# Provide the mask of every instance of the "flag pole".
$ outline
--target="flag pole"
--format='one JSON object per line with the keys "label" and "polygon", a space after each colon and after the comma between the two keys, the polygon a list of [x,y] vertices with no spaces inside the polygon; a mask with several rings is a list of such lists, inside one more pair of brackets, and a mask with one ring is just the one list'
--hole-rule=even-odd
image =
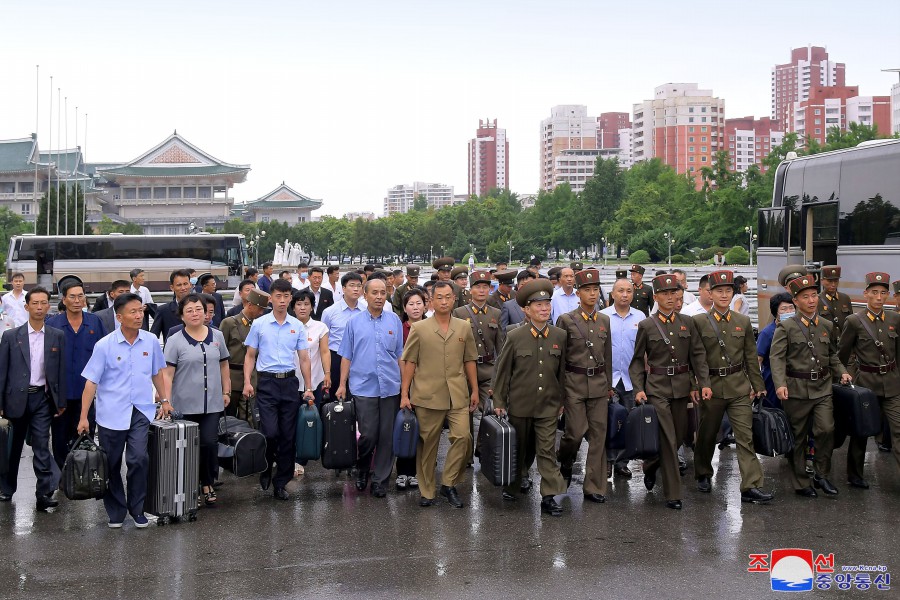
{"label": "flag pole", "polygon": [[65,108],[64,112],[65,116],[65,126],[64,124],[65,134],[64,138],[65,142],[65,167],[66,171],[65,190],[65,201],[64,216],[65,220],[64,229],[64,235],[68,236],[68,203],[70,179],[69,158],[68,136],[68,127],[67,120],[68,116],[67,101],[67,96],[65,99]]}
{"label": "flag pole", "polygon": [[46,207],[47,213],[47,229],[46,234],[49,235],[50,231],[50,202],[51,180],[52,154],[52,108],[53,104],[52,99],[53,76],[50,76],[50,94],[49,117],[50,115],[48,130],[48,168],[47,191],[47,203]]}
{"label": "flag pole", "polygon": [[59,227],[60,197],[61,193],[59,172],[60,154],[60,149],[59,147],[62,142],[61,130],[62,114],[62,105],[61,88],[58,87],[58,93],[57,106],[58,110],[57,121],[57,159],[56,163],[57,171],[57,193],[56,216],[56,224],[55,235],[59,235]]}
{"label": "flag pole", "polygon": [[39,117],[39,65],[36,65],[36,113],[35,136],[35,150],[37,154],[35,158],[35,170],[33,188],[33,195],[32,206],[35,211],[34,218],[34,234],[37,234],[37,226],[39,210],[39,206],[37,202],[38,174],[38,164],[40,160],[40,155],[38,143]]}

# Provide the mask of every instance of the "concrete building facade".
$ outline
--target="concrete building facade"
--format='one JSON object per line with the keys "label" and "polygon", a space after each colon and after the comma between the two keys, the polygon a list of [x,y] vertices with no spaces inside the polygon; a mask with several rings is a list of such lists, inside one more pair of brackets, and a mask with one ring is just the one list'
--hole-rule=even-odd
{"label": "concrete building facade", "polygon": [[595,117],[588,116],[586,105],[558,105],[551,108],[551,116],[541,121],[540,144],[540,174],[539,189],[550,191],[555,187],[557,180],[555,169],[557,155],[567,150],[596,150],[598,146],[598,123]]}
{"label": "concrete building facade", "polygon": [[783,128],[779,122],[767,117],[756,119],[751,116],[746,117],[726,119],[725,124],[725,130],[726,148],[729,156],[731,170],[742,173],[747,171],[751,166],[756,165],[764,173],[767,169],[762,161],[770,153],[772,148],[783,143],[784,133]]}
{"label": "concrete building facade", "polygon": [[414,182],[413,184],[401,184],[388,189],[384,202],[384,217],[392,214],[408,212],[413,209],[415,200],[419,195],[424,196],[428,208],[438,209],[454,205],[454,186],[437,183]]}
{"label": "concrete building facade", "polygon": [[791,62],[771,67],[771,119],[787,123],[791,123],[795,103],[808,100],[811,88],[820,87],[845,86],[846,82],[846,67],[844,63],[835,62],[830,59],[826,48],[809,45],[804,48],[791,49]]}
{"label": "concrete building facade", "polygon": [[475,138],[470,140],[468,146],[468,191],[469,195],[484,196],[493,188],[509,189],[509,143],[506,134],[506,130],[497,126],[497,120],[480,120]]}

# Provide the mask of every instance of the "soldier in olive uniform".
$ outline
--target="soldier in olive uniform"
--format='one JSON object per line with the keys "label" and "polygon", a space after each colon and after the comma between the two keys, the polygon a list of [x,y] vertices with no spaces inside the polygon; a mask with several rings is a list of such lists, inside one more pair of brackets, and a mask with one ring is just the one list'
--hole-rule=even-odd
{"label": "soldier in olive uniform", "polygon": [[470,302],[470,294],[466,287],[469,274],[467,266],[456,266],[451,271],[451,282],[457,287],[457,295],[458,301],[457,308],[463,307]]}
{"label": "soldier in olive uniform", "polygon": [[839,376],[842,384],[852,380],[839,358],[837,334],[833,323],[816,315],[819,300],[816,280],[810,275],[803,275],[786,282],[798,314],[793,318],[782,322],[776,327],[770,352],[770,364],[777,395],[791,424],[794,438],[794,449],[788,456],[793,487],[799,496],[817,497],[805,467],[811,416],[812,430],[816,445],[814,485],[828,495],[838,495],[838,490],[829,480],[833,447],[834,425],[832,395],[832,377]]}
{"label": "soldier in olive uniform", "polygon": [[463,290],[453,280],[452,274],[455,263],[455,258],[451,257],[443,257],[433,261],[432,266],[436,270],[437,280],[450,282],[453,287],[456,300],[453,308],[466,305],[463,299]]}
{"label": "soldier in olive uniform", "polygon": [[702,400],[708,400],[712,397],[705,350],[693,320],[674,311],[679,285],[675,275],[665,274],[653,278],[654,297],[659,312],[639,323],[635,344],[634,356],[629,367],[629,374],[634,388],[636,405],[649,401],[658,413],[660,437],[660,455],[644,462],[644,483],[649,492],[655,486],[657,471],[661,468],[667,508],[682,509],[681,486],[677,449],[684,439],[688,428],[688,407],[692,386],[692,372],[702,388]]}
{"label": "soldier in olive uniform", "polygon": [[496,308],[501,309],[504,302],[515,299],[516,293],[513,287],[517,272],[515,269],[498,270],[493,274],[498,283],[498,288],[490,296],[488,300],[488,304]]}
{"label": "soldier in olive uniform", "polygon": [[643,276],[645,272],[645,268],[641,265],[633,264],[630,269],[631,277],[634,288],[634,295],[631,306],[641,311],[648,317],[654,306],[654,288],[648,285],[643,283]]}
{"label": "soldier in olive uniform", "polygon": [[819,297],[818,311],[819,315],[835,324],[837,334],[839,339],[845,321],[852,313],[852,303],[850,298],[847,294],[837,291],[841,274],[841,266],[831,265],[822,267],[821,278],[822,292]]}
{"label": "soldier in olive uniform", "polygon": [[[231,394],[228,412],[257,426],[254,411],[255,398],[247,398],[242,396],[243,384],[243,366],[246,350],[244,343],[254,320],[265,313],[269,305],[271,295],[260,290],[254,289],[249,293],[247,306],[238,314],[224,319],[220,326],[230,356],[229,365],[231,380]],[[256,371],[254,370],[251,381],[256,390]]]}
{"label": "soldier in olive uniform", "polygon": [[391,303],[396,313],[402,316],[403,312],[402,300],[405,294],[410,288],[418,285],[418,280],[420,269],[419,265],[408,264],[406,267],[406,281],[396,288],[391,298]]}
{"label": "soldier in olive uniform", "polygon": [[738,463],[741,475],[741,501],[756,503],[771,501],[774,496],[759,489],[763,483],[763,472],[753,446],[751,397],[765,392],[765,385],[761,376],[751,322],[749,317],[728,309],[734,294],[734,273],[722,270],[711,273],[708,279],[714,304],[711,311],[692,316],[705,349],[713,394],[711,399],[700,403],[700,416],[694,460],[698,491],[707,493],[711,492],[712,459],[723,416],[727,412],[736,442]]}
{"label": "soldier in olive uniform", "polygon": [[[840,358],[842,363],[851,367],[856,383],[873,391],[878,398],[884,419],[889,423],[893,438],[900,434],[900,370],[897,365],[897,358],[900,354],[900,314],[883,310],[889,291],[889,274],[880,272],[873,272],[865,275],[866,285],[865,296],[867,308],[846,318],[840,339]],[[854,487],[868,489],[869,485],[863,475],[863,471],[867,439],[850,435],[847,462],[848,483]],[[900,464],[900,439],[894,439],[892,445],[892,451]],[[855,364],[849,364],[850,356],[855,354]]]}
{"label": "soldier in olive uniform", "polygon": [[528,470],[536,457],[541,478],[541,510],[554,516],[561,516],[562,509],[553,496],[566,492],[566,485],[560,471],[555,452],[557,422],[565,387],[566,333],[549,323],[552,286],[547,279],[537,279],[520,288],[517,298],[518,304],[524,309],[529,320],[527,324],[510,331],[500,353],[493,383],[495,410],[497,414],[509,413],[510,424],[515,428],[519,469],[516,480],[503,490],[504,500],[516,500],[515,491],[528,491]]}
{"label": "soldier in olive uniform", "polygon": [[587,435],[588,447],[583,488],[585,501],[605,503],[607,487],[606,462],[606,437],[609,400],[614,392],[612,388],[612,346],[609,317],[598,312],[596,307],[599,294],[599,272],[595,269],[580,270],[574,277],[580,306],[570,312],[560,315],[556,325],[567,333],[565,364],[566,375],[565,394],[565,431],[559,445],[558,456],[563,476],[570,485],[572,474],[572,467],[583,438]]}

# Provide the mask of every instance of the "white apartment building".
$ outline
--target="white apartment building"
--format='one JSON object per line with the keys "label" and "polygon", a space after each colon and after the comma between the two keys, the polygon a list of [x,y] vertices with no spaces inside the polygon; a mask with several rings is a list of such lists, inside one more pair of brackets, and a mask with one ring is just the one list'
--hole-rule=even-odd
{"label": "white apartment building", "polygon": [[403,184],[395,186],[387,190],[387,194],[384,200],[384,217],[392,214],[409,212],[413,207],[416,197],[421,195],[425,197],[428,207],[438,209],[453,205],[454,199],[454,186],[437,183],[414,182],[413,184]]}
{"label": "white apartment building", "polygon": [[597,159],[601,157],[607,159],[620,156],[620,148],[606,148],[604,149],[594,149],[564,150],[554,158],[554,188],[563,183],[568,183],[574,192],[579,193],[583,191],[587,180],[592,177]]}
{"label": "white apartment building", "polygon": [[566,150],[593,150],[597,148],[598,128],[597,118],[588,116],[586,105],[558,105],[551,108],[551,116],[541,122],[540,143],[540,179],[539,186],[541,190],[551,191],[557,183],[555,157]]}

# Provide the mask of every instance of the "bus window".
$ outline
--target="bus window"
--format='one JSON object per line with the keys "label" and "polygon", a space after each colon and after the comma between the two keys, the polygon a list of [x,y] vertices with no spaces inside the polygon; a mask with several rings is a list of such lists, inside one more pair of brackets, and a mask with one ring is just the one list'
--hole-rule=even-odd
{"label": "bus window", "polygon": [[771,208],[769,209],[760,209],[758,222],[759,238],[759,247],[764,248],[785,248],[785,225],[784,216],[787,208]]}
{"label": "bus window", "polygon": [[784,178],[784,183],[781,189],[779,197],[775,200],[775,206],[783,206],[798,210],[803,192],[803,183],[805,162],[794,162],[787,165],[787,171]]}
{"label": "bus window", "polygon": [[832,202],[837,200],[841,173],[841,154],[829,156],[823,156],[811,161],[806,161],[803,179],[803,193],[802,200],[804,204],[820,202]]}
{"label": "bus window", "polygon": [[872,245],[897,244],[897,233],[900,229],[900,171],[897,167],[895,154],[879,153],[873,149],[870,151],[858,152],[844,159],[841,179],[840,198],[840,244],[845,245]]}
{"label": "bus window", "polygon": [[837,260],[837,227],[838,204],[833,202],[826,204],[807,206],[805,216],[807,237],[810,243],[803,245],[809,260],[823,264],[835,264]]}

